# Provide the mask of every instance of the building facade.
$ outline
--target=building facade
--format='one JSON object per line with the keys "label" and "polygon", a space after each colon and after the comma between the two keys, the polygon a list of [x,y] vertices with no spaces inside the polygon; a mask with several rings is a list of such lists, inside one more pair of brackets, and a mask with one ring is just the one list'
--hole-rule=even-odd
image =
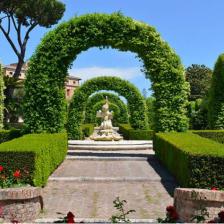
{"label": "building facade", "polygon": [[[66,100],[70,101],[72,97],[76,88],[78,88],[80,86],[80,82],[81,78],[70,76],[68,76],[66,81],[65,84],[65,92]],[[14,63],[4,66],[3,67],[3,74],[6,76],[12,77],[14,74],[17,64],[18,63]],[[25,78],[25,74],[28,69],[28,62],[25,62],[23,66],[21,72],[21,74],[19,76],[19,80],[24,80]]]}

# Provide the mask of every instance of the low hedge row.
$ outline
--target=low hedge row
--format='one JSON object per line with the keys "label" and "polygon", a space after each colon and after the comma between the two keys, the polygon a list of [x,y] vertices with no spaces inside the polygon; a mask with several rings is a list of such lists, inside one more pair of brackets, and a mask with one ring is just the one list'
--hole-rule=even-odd
{"label": "low hedge row", "polygon": [[84,137],[88,137],[93,133],[94,129],[94,124],[90,123],[88,124],[82,124],[81,127],[82,132]]}
{"label": "low hedge row", "polygon": [[0,144],[0,165],[4,167],[4,169],[9,170],[20,170],[22,174],[29,173],[27,180],[27,184],[28,183],[34,186],[44,186],[46,183],[50,175],[64,159],[66,155],[67,151],[67,133],[61,133],[59,134],[33,134],[25,135],[22,137]]}
{"label": "low hedge row", "polygon": [[0,130],[0,143],[2,143],[13,139],[18,137],[22,136],[22,132],[20,130],[16,129],[11,129],[13,130]]}
{"label": "low hedge row", "polygon": [[223,189],[224,187],[224,145],[219,143],[190,132],[185,133],[159,133],[155,135],[154,142],[154,148],[156,155],[161,161],[176,178],[180,184],[184,187],[205,188],[210,188],[214,186]]}
{"label": "low hedge row", "polygon": [[200,135],[202,137],[208,138],[223,144],[224,142],[224,130],[201,130],[199,131],[193,131],[193,133]]}
{"label": "low hedge row", "polygon": [[131,127],[130,124],[119,124],[118,127],[119,125],[119,130],[124,138],[124,139],[129,140],[152,140],[154,135],[154,131],[152,130],[136,130]]}

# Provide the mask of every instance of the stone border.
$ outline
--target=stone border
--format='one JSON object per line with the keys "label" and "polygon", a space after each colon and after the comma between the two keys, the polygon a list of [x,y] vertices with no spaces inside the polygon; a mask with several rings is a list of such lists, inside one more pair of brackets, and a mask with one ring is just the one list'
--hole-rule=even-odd
{"label": "stone border", "polygon": [[206,208],[209,213],[209,217],[206,217],[206,221],[213,219],[218,216],[218,213],[222,210],[224,210],[224,191],[218,191],[205,189],[185,188],[176,188],[174,194],[174,205],[178,214],[179,214],[180,220],[184,222],[192,222],[191,218],[195,215],[200,214],[201,209],[202,209]]}
{"label": "stone border", "polygon": [[12,222],[12,220],[20,222],[30,222],[36,219],[40,213],[41,209],[43,209],[43,200],[41,195],[42,191],[41,188],[37,187],[22,187],[20,188],[14,188],[0,189],[0,216],[3,220],[8,222]]}

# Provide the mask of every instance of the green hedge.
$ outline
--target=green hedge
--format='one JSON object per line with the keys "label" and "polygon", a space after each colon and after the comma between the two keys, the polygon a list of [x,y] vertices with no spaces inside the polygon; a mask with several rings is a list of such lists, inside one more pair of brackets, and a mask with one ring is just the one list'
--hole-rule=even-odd
{"label": "green hedge", "polygon": [[[154,27],[144,23],[125,16],[120,13],[106,14],[102,14],[94,13],[75,17],[68,21],[61,24],[46,34],[30,60],[29,69],[26,76],[25,86],[24,115],[25,122],[30,131],[35,132],[58,132],[63,129],[66,121],[66,107],[64,89],[64,83],[66,79],[68,69],[81,52],[87,51],[89,48],[96,47],[106,48],[110,47],[122,51],[129,51],[135,53],[138,58],[143,62],[143,72],[151,81],[155,99],[155,126],[157,131],[182,131],[188,129],[188,120],[186,115],[187,95],[189,90],[188,85],[185,80],[184,69],[179,58],[175,52],[161,37]],[[135,128],[140,128],[144,123],[143,110],[139,108],[143,114],[135,113],[131,116],[134,120],[139,117],[142,124],[137,123]],[[136,105],[135,110],[138,110],[139,101],[135,101]],[[128,91],[125,87],[123,91]],[[130,121],[131,125],[134,122]]]}
{"label": "green hedge", "polygon": [[186,133],[159,133],[155,135],[154,142],[154,148],[156,155],[161,161],[176,178],[180,184],[184,187],[205,188],[210,188],[213,186],[223,189],[224,187],[224,145],[193,133],[188,132]]}
{"label": "green hedge", "polygon": [[28,183],[34,186],[43,186],[47,183],[48,178],[51,174],[64,159],[66,155],[67,151],[67,133],[61,133],[59,134],[34,134],[26,135],[22,137],[0,144],[0,163],[5,169],[12,170],[16,170],[18,169],[22,171],[25,170],[29,171]]}
{"label": "green hedge", "polygon": [[201,130],[199,131],[193,131],[193,133],[200,135],[202,137],[208,138],[223,144],[224,142],[224,130],[205,130],[201,131]]}
{"label": "green hedge", "polygon": [[81,129],[83,134],[84,139],[86,137],[88,137],[93,133],[94,129],[94,124],[85,124],[81,125]]}
{"label": "green hedge", "polygon": [[85,113],[85,123],[95,123],[96,117],[96,111],[93,110],[93,107],[99,102],[105,101],[106,97],[108,97],[109,104],[110,103],[112,103],[118,106],[120,110],[119,118],[118,123],[127,123],[129,122],[128,115],[129,117],[128,112],[127,105],[123,102],[117,94],[106,92],[98,92],[93,95],[89,97],[87,103]]}
{"label": "green hedge", "polygon": [[82,133],[80,128],[82,123],[84,122],[84,113],[89,96],[98,91],[103,90],[112,90],[118,93],[127,99],[128,103],[128,107],[130,115],[129,121],[133,128],[142,130],[146,130],[148,125],[146,113],[146,107],[144,99],[137,87],[128,81],[117,77],[109,76],[100,76],[102,77],[93,78],[88,80],[80,87],[74,92],[73,98],[69,106],[68,121],[68,126],[67,124],[68,130],[69,138],[76,139],[82,139]]}
{"label": "green hedge", "polygon": [[120,124],[118,125],[119,127],[119,132],[123,134],[121,135],[125,138],[123,139],[130,140],[152,140],[154,135],[154,131],[152,130],[135,130],[129,125],[131,124]]}
{"label": "green hedge", "polygon": [[0,130],[0,143],[1,143],[11,140],[15,138],[17,138],[21,136],[22,136],[22,134],[21,130],[13,129],[11,130]]}

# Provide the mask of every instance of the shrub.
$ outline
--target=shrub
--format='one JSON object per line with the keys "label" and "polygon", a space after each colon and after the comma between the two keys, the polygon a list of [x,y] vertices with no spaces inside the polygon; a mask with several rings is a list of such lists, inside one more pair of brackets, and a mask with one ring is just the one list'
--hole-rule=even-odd
{"label": "shrub", "polygon": [[215,65],[212,78],[211,88],[209,94],[209,105],[208,109],[209,121],[209,127],[212,129],[224,129],[224,93],[223,89],[224,83],[224,54],[223,54],[218,57],[218,58]]}
{"label": "shrub", "polygon": [[26,135],[22,137],[0,144],[0,165],[7,168],[9,170],[27,170],[30,175],[27,179],[27,183],[36,186],[44,186],[46,183],[50,175],[64,159],[66,155],[67,151],[67,136],[64,132],[59,134],[34,134]]}
{"label": "shrub", "polygon": [[81,127],[82,132],[84,137],[88,137],[93,133],[94,129],[94,124],[82,124]]}
{"label": "shrub", "polygon": [[117,92],[126,98],[128,102],[128,107],[130,115],[130,123],[132,127],[137,129],[146,130],[148,123],[147,125],[146,107],[145,102],[141,94],[137,88],[132,84],[129,81],[118,78],[118,77],[103,76],[88,80],[79,88],[74,92],[73,98],[71,102],[69,107],[68,122],[68,130],[69,138],[76,139],[82,139],[82,134],[80,130],[80,126],[84,120],[84,113],[86,106],[87,101],[89,96],[90,96],[97,91],[102,90],[112,90]]}
{"label": "shrub", "polygon": [[96,119],[96,111],[93,110],[93,107],[99,102],[105,101],[105,98],[108,97],[109,104],[110,103],[112,103],[118,106],[120,111],[120,113],[118,119],[118,123],[128,123],[128,112],[127,105],[121,100],[119,96],[113,93],[105,92],[99,92],[89,97],[87,103],[85,113],[85,123],[95,123]]}
{"label": "shrub", "polygon": [[154,148],[156,155],[161,161],[176,178],[180,184],[184,187],[205,188],[210,188],[215,185],[218,188],[223,189],[224,183],[224,145],[211,140],[189,132],[187,133],[159,133],[155,135],[154,144]]}
{"label": "shrub", "polygon": [[3,77],[3,73],[2,68],[0,63],[0,131],[3,127],[3,119],[4,103],[4,86]]}
{"label": "shrub", "polygon": [[200,131],[193,131],[193,133],[200,135],[202,137],[208,138],[213,140],[215,141],[223,144],[224,142],[224,130],[202,130]]}
{"label": "shrub", "polygon": [[22,136],[22,134],[21,130],[13,129],[9,130],[0,130],[0,143],[1,143],[11,140],[15,138],[17,138],[21,136]]}
{"label": "shrub", "polygon": [[[73,18],[69,21],[61,24],[55,29],[49,32],[43,39],[30,60],[29,69],[26,76],[25,86],[24,119],[31,132],[58,132],[64,129],[66,113],[64,84],[69,66],[70,66],[80,53],[85,51],[92,47],[111,47],[123,51],[130,51],[136,54],[144,64],[143,69],[146,77],[151,79],[155,100],[156,131],[182,131],[188,129],[188,120],[186,114],[186,110],[187,96],[189,89],[184,76],[184,69],[178,56],[161,37],[154,27],[125,16],[120,13],[106,14],[100,14],[94,13]],[[136,113],[131,114],[131,119],[139,118],[140,123],[133,125],[134,121],[129,120],[133,127],[141,129],[145,121],[142,114]],[[137,110],[139,105],[139,101],[135,101],[137,107],[132,109]],[[77,131],[80,135],[79,127]],[[125,87],[124,91],[128,91]],[[139,110],[145,111],[140,108]]]}
{"label": "shrub", "polygon": [[155,110],[154,106],[155,98],[153,97],[148,97],[146,100],[147,111],[147,115],[148,119],[149,128],[154,130],[155,128]]}
{"label": "shrub", "polygon": [[154,131],[152,130],[135,130],[128,124],[119,124],[119,131],[123,134],[121,135],[125,138],[123,139],[130,140],[152,140],[154,135]]}

